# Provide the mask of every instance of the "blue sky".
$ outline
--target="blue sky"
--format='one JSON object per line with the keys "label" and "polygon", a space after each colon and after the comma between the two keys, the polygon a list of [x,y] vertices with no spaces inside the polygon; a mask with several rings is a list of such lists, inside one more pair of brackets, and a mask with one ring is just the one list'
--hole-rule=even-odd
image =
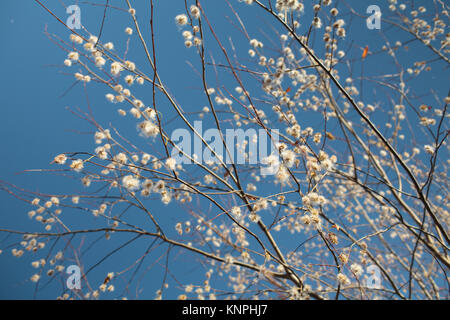
{"label": "blue sky", "polygon": [[[74,83],[74,79],[62,65],[66,54],[45,36],[45,29],[67,40],[69,32],[47,12],[33,1],[1,0],[0,5],[0,31],[3,44],[0,50],[2,76],[0,80],[1,105],[0,128],[0,179],[31,191],[51,194],[76,192],[84,189],[79,181],[66,178],[61,175],[35,172],[24,173],[23,170],[41,168],[46,169],[53,168],[49,163],[58,153],[93,149],[92,127],[69,111],[78,109],[87,110],[86,91],[96,120],[106,126],[111,123],[137,137],[133,122],[119,122],[119,117],[103,97],[108,91],[97,85],[84,89],[82,84],[78,84],[71,90],[67,91]],[[166,85],[186,111],[196,111],[203,102],[196,101],[199,81],[192,85],[188,80],[194,72],[186,61],[195,59],[195,53],[184,48],[179,29],[174,22],[174,15],[184,11],[184,1],[174,0],[170,1],[156,1],[156,23],[158,55],[158,69]],[[31,266],[34,256],[26,255],[19,259],[11,257],[10,246],[18,242],[0,233],[0,248],[4,250],[0,257],[0,298],[45,298],[52,299],[61,292],[62,281],[57,280],[46,286],[35,295],[35,285],[28,279],[34,271]],[[0,192],[0,228],[23,230],[33,230],[38,224],[29,220],[26,214],[30,207],[6,192]],[[367,45],[376,52],[384,41],[378,32],[366,30],[364,19],[354,19],[348,31],[354,43],[348,47],[348,55],[359,58],[363,47]],[[217,5],[211,1],[204,5],[210,20],[215,22],[222,41],[228,45],[228,37],[232,36],[236,46],[242,46],[241,53],[249,49],[246,42],[229,23],[228,18],[223,15],[225,5]],[[125,12],[109,11],[101,40],[115,42],[117,52],[124,52],[126,39],[123,31],[126,26],[131,26],[131,20]],[[272,27],[264,24],[269,18],[260,10],[248,8],[231,0],[234,6],[241,10],[249,33],[258,37],[263,31],[273,35]],[[137,290],[143,289],[140,298],[153,298],[155,292],[160,286],[164,271],[161,265],[152,266],[150,262],[143,269],[149,269],[139,275],[141,281]],[[174,250],[175,263],[172,267],[175,273],[200,281],[203,269],[189,268],[187,262],[196,257]],[[98,32],[104,8],[80,2],[83,24],[94,33]],[[121,255],[113,255],[101,266],[92,271],[91,279],[100,278],[113,267],[121,270],[131,263],[122,260]],[[425,89],[423,83],[416,83],[415,88],[418,96],[432,86],[438,91],[445,90],[448,78],[443,71],[442,77],[429,77]],[[101,255],[107,253],[106,242],[85,253],[84,262],[86,266],[93,266]],[[156,201],[152,210],[167,213],[166,225],[174,224],[178,208],[175,204],[167,207]],[[127,254],[138,258],[149,246],[148,240],[138,241],[125,249]],[[136,36],[132,36],[129,55],[136,61],[143,61],[142,51]],[[389,103],[389,97],[368,87],[364,97],[383,103]],[[59,0],[44,1],[60,17],[67,17]],[[366,5],[381,1],[365,1],[348,1],[359,13],[364,13]],[[376,64],[366,63],[364,71],[369,74],[377,74],[383,61],[378,59]],[[176,295],[176,281],[172,281],[167,295],[173,299]],[[131,238],[118,235],[113,241],[119,246]],[[134,4],[139,13],[146,10],[145,0]],[[360,61],[356,61],[352,71],[356,74],[361,72]],[[153,258],[160,256],[164,251],[156,247]],[[434,100],[429,96],[421,98],[424,102],[432,104]],[[124,1],[114,0],[112,4],[124,7]],[[73,226],[77,225],[76,217],[68,216]],[[411,46],[411,51],[401,53],[406,59],[415,46]],[[169,106],[162,103],[160,107],[162,113]],[[384,67],[396,69],[390,62]],[[149,92],[142,91],[142,95],[150,97]],[[409,39],[400,33],[399,39]],[[414,52],[426,56],[428,52]],[[380,123],[385,115],[378,115]],[[151,70],[147,65],[143,71]]]}

